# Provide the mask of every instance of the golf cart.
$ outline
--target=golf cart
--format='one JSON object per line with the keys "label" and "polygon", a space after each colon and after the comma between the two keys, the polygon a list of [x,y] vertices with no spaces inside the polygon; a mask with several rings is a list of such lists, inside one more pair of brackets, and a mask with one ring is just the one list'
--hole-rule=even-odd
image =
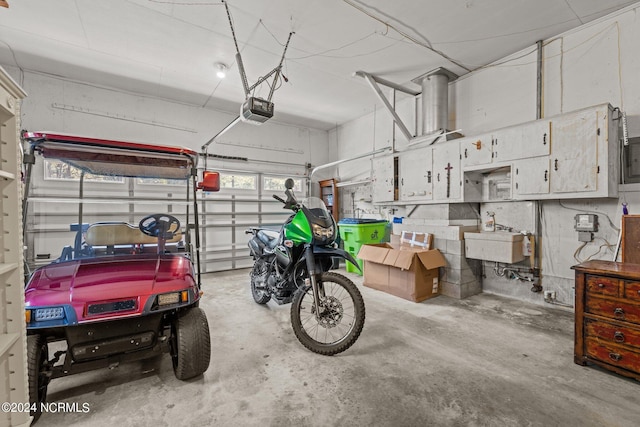
{"label": "golf cart", "polygon": [[[68,227],[74,241],[61,249],[59,257],[33,271],[25,287],[28,369],[31,414],[37,419],[46,400],[47,388],[51,379],[105,367],[114,367],[121,363],[149,358],[166,352],[170,353],[176,378],[184,380],[203,374],[208,369],[210,358],[210,337],[206,314],[198,306],[201,295],[199,226],[197,196],[198,190],[219,191],[219,176],[217,172],[203,172],[203,180],[198,182],[197,153],[184,148],[97,139],[39,132],[23,132],[23,140],[31,145],[25,157],[26,178],[23,219],[26,223],[32,170],[36,157],[73,166],[79,173],[78,220]],[[85,176],[103,176],[136,179],[150,179],[183,186],[186,213],[180,213],[187,223],[167,212],[147,214],[134,224],[122,221],[83,222],[88,216],[84,192]],[[114,196],[110,203],[135,204],[125,189],[123,201]],[[62,349],[51,353],[49,344],[57,342]]]}

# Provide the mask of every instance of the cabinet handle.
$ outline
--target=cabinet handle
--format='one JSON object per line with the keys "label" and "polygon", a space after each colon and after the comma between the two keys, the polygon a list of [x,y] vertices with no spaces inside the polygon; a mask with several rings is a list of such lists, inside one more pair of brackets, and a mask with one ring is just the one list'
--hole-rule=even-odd
{"label": "cabinet handle", "polygon": [[548,170],[545,170],[544,175],[544,181],[547,182],[548,180]]}
{"label": "cabinet handle", "polygon": [[606,286],[602,283],[598,283],[598,287],[600,288],[604,288]]}
{"label": "cabinet handle", "polygon": [[609,358],[612,360],[617,362],[621,360],[622,359],[622,355],[619,355],[621,354],[611,352],[610,354],[609,352]]}
{"label": "cabinet handle", "polygon": [[554,168],[557,172],[558,168],[558,159],[555,159],[554,164]]}
{"label": "cabinet handle", "polygon": [[427,171],[427,183],[431,183],[432,181],[432,175],[431,171]]}
{"label": "cabinet handle", "polygon": [[401,184],[403,187],[404,183],[404,178],[401,178]]}
{"label": "cabinet handle", "polygon": [[464,157],[467,158],[467,148],[465,148],[464,153]]}
{"label": "cabinet handle", "polygon": [[437,176],[437,181],[440,182],[440,173],[438,173]]}
{"label": "cabinet handle", "polygon": [[614,334],[614,340],[619,343],[623,343],[625,340],[624,334],[622,332],[618,331],[617,330]]}
{"label": "cabinet handle", "polygon": [[620,319],[624,319],[625,315],[624,310],[621,308],[615,308],[614,312],[614,316]]}
{"label": "cabinet handle", "polygon": [[543,136],[543,145],[546,145],[547,141],[547,134],[546,132]]}

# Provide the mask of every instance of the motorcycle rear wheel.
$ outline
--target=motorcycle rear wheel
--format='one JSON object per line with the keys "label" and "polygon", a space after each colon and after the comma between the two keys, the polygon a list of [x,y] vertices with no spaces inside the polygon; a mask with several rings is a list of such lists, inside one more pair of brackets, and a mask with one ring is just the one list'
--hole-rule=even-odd
{"label": "motorcycle rear wheel", "polygon": [[266,288],[266,282],[268,275],[268,263],[263,259],[257,259],[253,267],[250,275],[251,281],[251,292],[255,302],[261,305],[265,304],[272,298],[269,292]]}
{"label": "motorcycle rear wheel", "polygon": [[313,290],[309,284],[298,289],[294,296],[291,308],[291,321],[294,332],[298,340],[308,349],[313,352],[324,355],[334,355],[345,351],[355,343],[363,329],[365,318],[365,308],[363,299],[356,285],[348,278],[339,274],[331,272],[325,272],[320,276],[318,285],[320,293],[322,313],[316,318]]}

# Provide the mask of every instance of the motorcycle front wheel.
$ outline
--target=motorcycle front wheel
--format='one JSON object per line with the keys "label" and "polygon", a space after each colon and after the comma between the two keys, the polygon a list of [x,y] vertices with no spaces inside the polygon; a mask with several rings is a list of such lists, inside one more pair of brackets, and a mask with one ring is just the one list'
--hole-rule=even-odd
{"label": "motorcycle front wheel", "polygon": [[356,285],[348,278],[332,272],[326,272],[319,276],[318,285],[320,297],[318,315],[316,315],[316,306],[312,289],[310,285],[300,287],[294,296],[291,308],[291,319],[294,332],[299,341],[308,349],[316,353],[324,355],[334,355],[344,351],[353,345],[358,338],[363,328],[365,319],[365,308],[363,299]]}

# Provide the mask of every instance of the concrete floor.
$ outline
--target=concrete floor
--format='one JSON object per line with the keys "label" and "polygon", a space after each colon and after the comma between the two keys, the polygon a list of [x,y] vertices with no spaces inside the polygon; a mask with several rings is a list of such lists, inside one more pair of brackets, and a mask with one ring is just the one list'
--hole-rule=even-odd
{"label": "concrete floor", "polygon": [[[49,402],[89,403],[89,413],[44,413],[37,425],[41,426],[319,426],[640,426],[640,383],[597,369],[573,364],[573,313],[567,310],[540,307],[484,293],[461,301],[441,296],[416,304],[361,286],[368,315],[362,335],[352,348],[332,358],[312,354],[296,341],[289,322],[289,306],[257,306],[249,293],[248,270],[206,275],[202,307],[206,310],[212,334],[212,362],[204,376],[185,383],[174,378],[169,355],[146,362],[133,363],[111,370],[101,370],[55,380],[49,385]],[[344,273],[360,285],[361,277]]]}

